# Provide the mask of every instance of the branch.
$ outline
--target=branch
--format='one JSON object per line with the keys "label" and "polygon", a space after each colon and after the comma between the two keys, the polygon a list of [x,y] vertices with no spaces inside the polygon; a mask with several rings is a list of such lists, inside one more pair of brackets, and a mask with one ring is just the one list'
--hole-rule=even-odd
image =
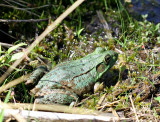
{"label": "branch", "polygon": [[36,22],[47,21],[48,19],[49,18],[45,19],[36,19],[22,20],[12,20],[0,19],[0,22],[8,23],[13,22],[17,22],[15,23],[20,22]]}
{"label": "branch", "polygon": [[14,6],[2,4],[0,4],[0,6],[11,8],[18,10],[25,11],[30,14],[33,15],[37,16],[35,17],[40,17],[40,16],[34,13],[27,10],[23,8],[19,8]]}
{"label": "branch", "polygon": [[29,78],[30,74],[26,74],[28,75],[24,75],[19,78],[12,81],[0,87],[0,93],[1,93],[14,86],[22,82],[27,80]]}
{"label": "branch", "polygon": [[[119,119],[116,117],[111,113],[105,113],[94,110],[90,110],[82,108],[72,108],[64,105],[52,104],[54,105],[36,104],[28,104],[22,103],[24,104],[16,103],[14,104],[10,103],[6,104],[2,103],[0,103],[0,107],[5,109],[4,117],[9,117],[8,111],[11,113],[15,114],[18,113],[23,117],[26,118],[35,118],[41,120],[39,121],[43,121],[50,120],[48,121],[58,120],[56,121],[60,120],[67,121],[80,120],[87,121],[89,122],[90,120],[104,121],[117,121],[121,120],[123,121],[127,120],[126,121],[133,120],[129,118],[124,118],[124,113],[122,112],[118,112],[118,115],[119,113],[121,117]],[[28,111],[31,110],[32,110],[34,107],[36,110],[51,111],[51,112],[32,111]],[[56,112],[65,112],[63,113],[53,113],[53,111]],[[10,109],[13,108],[17,110]],[[22,110],[24,109],[29,109],[27,110]],[[19,110],[16,109],[21,109],[21,111]],[[71,113],[73,114],[68,114]]]}
{"label": "branch", "polygon": [[10,37],[11,38],[15,39],[16,41],[16,38],[9,34],[0,29],[0,33],[1,32],[6,35]]}
{"label": "branch", "polygon": [[[50,121],[63,121],[67,122],[76,121],[76,122],[81,121],[81,122],[83,121],[87,122],[94,121],[106,122],[106,121],[110,122],[108,121],[119,121],[116,117],[106,116],[102,116],[86,115],[72,114],[60,113],[46,112],[36,111],[18,110],[9,109],[5,109],[4,118],[5,120],[10,117],[10,114],[9,113],[15,114],[19,114],[29,121],[34,119],[35,121],[35,119],[39,121],[39,122]],[[120,118],[121,121],[132,121],[132,119],[126,118]]]}

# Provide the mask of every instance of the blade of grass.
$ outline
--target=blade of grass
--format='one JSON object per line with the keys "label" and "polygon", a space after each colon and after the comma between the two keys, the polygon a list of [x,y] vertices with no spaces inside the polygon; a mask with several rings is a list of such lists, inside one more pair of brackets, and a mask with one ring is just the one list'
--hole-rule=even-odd
{"label": "blade of grass", "polygon": [[0,46],[0,57],[1,55],[1,50],[2,52],[1,47],[1,43]]}

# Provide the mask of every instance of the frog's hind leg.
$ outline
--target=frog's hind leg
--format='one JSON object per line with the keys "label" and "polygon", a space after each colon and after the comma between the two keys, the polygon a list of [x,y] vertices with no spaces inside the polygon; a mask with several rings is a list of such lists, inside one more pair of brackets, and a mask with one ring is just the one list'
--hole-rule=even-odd
{"label": "frog's hind leg", "polygon": [[38,94],[40,95],[35,95],[39,97],[37,99],[36,97],[35,103],[44,104],[53,104],[55,103],[60,104],[64,104],[69,105],[71,102],[76,101],[78,100],[78,96],[74,93],[69,91],[67,91],[64,89],[53,89],[52,91],[48,91],[48,94],[46,90],[44,95],[42,95],[43,93]]}

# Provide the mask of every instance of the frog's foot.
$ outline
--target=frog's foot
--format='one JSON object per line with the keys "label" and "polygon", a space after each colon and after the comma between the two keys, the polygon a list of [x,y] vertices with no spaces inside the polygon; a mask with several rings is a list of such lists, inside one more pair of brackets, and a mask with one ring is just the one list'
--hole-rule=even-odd
{"label": "frog's foot", "polygon": [[35,94],[39,92],[37,91],[40,91],[40,88],[34,87],[36,88],[33,88],[30,92],[35,95]]}
{"label": "frog's foot", "polygon": [[43,91],[36,93],[37,99],[36,97],[35,103],[44,104],[55,104],[53,103],[62,104],[67,104],[67,105],[74,101],[77,101],[78,100],[78,96],[74,93],[66,90],[65,89],[61,89],[45,90],[43,88]]}
{"label": "frog's foot", "polygon": [[32,73],[30,77],[25,84],[27,85],[30,84],[36,84],[45,73],[46,71],[47,73],[47,67],[43,65],[41,66],[40,66]]}

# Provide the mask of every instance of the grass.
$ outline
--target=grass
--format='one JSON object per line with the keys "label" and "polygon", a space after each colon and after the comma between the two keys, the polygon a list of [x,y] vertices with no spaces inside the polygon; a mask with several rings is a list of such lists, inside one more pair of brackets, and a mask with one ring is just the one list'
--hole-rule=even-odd
{"label": "grass", "polygon": [[[11,92],[11,89],[10,89],[7,94],[5,98],[4,103],[7,103],[9,100]],[[5,108],[1,109],[0,118],[0,122],[3,122],[4,115],[3,117],[5,109],[3,109]]]}
{"label": "grass", "polygon": [[[100,109],[104,111],[109,111],[110,106],[111,107],[118,111],[118,110],[122,110],[126,112],[126,117],[134,117],[135,114],[133,110],[133,106],[131,104],[131,99],[133,99],[133,103],[136,110],[138,114],[139,120],[145,120],[150,121],[159,119],[159,114],[158,110],[160,109],[157,105],[160,100],[158,95],[160,91],[154,91],[156,84],[158,80],[158,76],[160,64],[160,55],[154,51],[159,50],[160,43],[160,39],[159,28],[160,24],[154,24],[146,20],[147,15],[142,16],[142,21],[138,21],[134,19],[129,15],[127,11],[119,1],[115,0],[116,6],[117,4],[117,9],[111,7],[111,1],[106,2],[105,0],[104,1],[95,3],[93,0],[93,4],[89,2],[88,4],[92,4],[87,8],[84,4],[78,8],[74,14],[68,16],[64,23],[60,25],[47,36],[37,47],[33,49],[31,53],[18,68],[16,72],[12,73],[6,80],[4,83],[5,84],[16,78],[20,77],[21,75],[32,71],[34,68],[43,63],[49,63],[53,65],[57,64],[66,60],[77,59],[82,57],[90,53],[98,46],[105,48],[109,50],[120,50],[119,58],[117,63],[110,72],[112,78],[110,79],[106,77],[102,81],[108,82],[119,81],[116,85],[104,88],[104,90],[97,95],[90,98],[83,103],[82,106],[92,109]],[[118,36],[116,36],[111,40],[107,40],[100,30],[93,32],[88,32],[85,23],[92,21],[94,25],[96,21],[91,17],[87,16],[82,12],[88,10],[88,14],[93,9],[92,5],[102,8],[104,16],[109,17],[106,19],[113,29],[117,27],[119,29]],[[0,69],[4,71],[13,63],[13,61],[19,58],[21,53],[16,49],[20,47],[25,47],[25,45],[21,43],[11,47],[8,49],[4,48],[1,44],[0,49],[0,60],[1,64]],[[14,92],[16,93],[14,97],[17,102],[24,102],[31,103],[33,98],[29,93],[30,88],[29,88],[23,83],[16,86],[9,90],[8,95],[6,90],[2,96],[5,97],[4,101],[14,102],[13,98],[9,98],[9,92]],[[54,8],[51,12],[53,14],[54,12],[58,14],[57,16],[64,11],[64,6],[62,1],[56,4],[58,5],[58,10]],[[41,31],[47,23],[37,23],[39,31]],[[43,10],[43,14],[41,14],[41,18],[46,18],[44,12],[47,12]],[[109,13],[113,8],[116,13]],[[3,113],[1,113],[0,119],[3,120]],[[99,101],[103,98],[104,99],[100,105]],[[30,44],[29,40],[24,42],[27,44]],[[25,39],[19,42],[26,40],[27,36],[24,34]],[[29,34],[31,39],[35,37]],[[68,1],[73,4],[72,0]],[[110,22],[111,18],[114,23]],[[106,94],[105,98],[101,97]],[[132,94],[132,98],[128,97]],[[12,27],[13,31],[16,28]],[[147,98],[143,98],[144,95]],[[90,23],[86,25],[91,25]],[[84,19],[86,16],[86,20]],[[90,93],[88,96],[90,97]],[[118,101],[115,103],[113,102]]]}

